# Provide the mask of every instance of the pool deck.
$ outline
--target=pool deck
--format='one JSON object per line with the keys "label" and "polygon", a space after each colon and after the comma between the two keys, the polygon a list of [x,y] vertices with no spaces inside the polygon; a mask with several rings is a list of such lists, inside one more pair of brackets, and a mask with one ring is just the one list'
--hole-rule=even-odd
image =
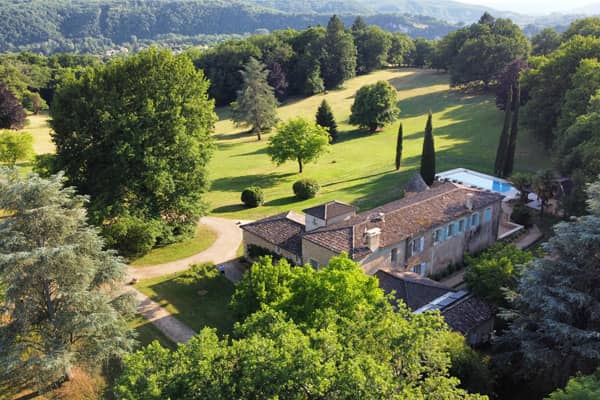
{"label": "pool deck", "polygon": [[[441,180],[447,180],[451,182],[483,190],[488,190],[503,195],[505,202],[516,199],[519,195],[519,191],[507,180],[489,175],[476,171],[464,168],[458,168],[449,170],[436,174],[436,179]],[[495,183],[506,185],[510,187],[510,189],[506,191],[495,190],[494,187]],[[486,181],[488,183],[487,187],[482,186],[482,181]],[[470,176],[474,177],[470,182],[468,178]]]}

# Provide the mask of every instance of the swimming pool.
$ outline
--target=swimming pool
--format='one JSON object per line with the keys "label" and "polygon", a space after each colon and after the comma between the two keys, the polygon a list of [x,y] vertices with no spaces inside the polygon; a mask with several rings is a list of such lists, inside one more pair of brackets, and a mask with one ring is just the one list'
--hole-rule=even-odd
{"label": "swimming pool", "polygon": [[477,187],[481,189],[488,190],[504,195],[506,200],[510,200],[516,198],[519,194],[518,190],[507,181],[502,179],[464,168],[455,169],[443,172],[436,175],[438,179],[447,179],[464,185]]}

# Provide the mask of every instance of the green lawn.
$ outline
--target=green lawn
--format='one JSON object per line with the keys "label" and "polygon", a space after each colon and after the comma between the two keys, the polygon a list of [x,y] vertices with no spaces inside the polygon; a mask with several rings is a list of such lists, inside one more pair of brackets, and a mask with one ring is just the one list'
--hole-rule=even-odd
{"label": "green lawn", "polygon": [[50,135],[51,129],[48,122],[49,118],[47,111],[38,115],[32,115],[28,116],[26,125],[23,129],[23,131],[32,134],[34,141],[33,145],[35,154],[55,153],[55,147]]}
{"label": "green lawn", "polygon": [[203,251],[207,249],[213,244],[218,234],[208,227],[203,225],[199,225],[194,237],[184,241],[153,249],[149,253],[142,257],[137,259],[130,263],[131,266],[150,266],[169,262],[186,258]]}
{"label": "green lawn", "polygon": [[236,318],[229,308],[230,299],[234,291],[234,285],[222,275],[218,275],[214,278],[207,278],[198,283],[187,283],[177,278],[184,273],[179,273],[141,281],[135,287],[158,303],[173,315],[198,332],[205,327],[214,327],[222,334],[230,333]]}
{"label": "green lawn", "polygon": [[[299,201],[293,197],[292,183],[300,178],[295,161],[276,167],[266,154],[267,134],[262,142],[233,125],[227,109],[219,109],[220,120],[216,126],[217,149],[211,163],[212,188],[207,197],[212,207],[212,214],[234,218],[251,219],[291,209],[299,210],[316,204],[335,199],[351,203],[364,210],[398,198],[404,184],[419,167],[423,134],[428,110],[433,111],[433,119],[438,171],[464,166],[491,174],[504,114],[496,109],[493,95],[473,95],[450,89],[448,82],[448,75],[426,70],[401,69],[379,71],[347,81],[345,88],[285,104],[279,110],[280,119],[284,120],[299,115],[312,119],[321,101],[326,98],[332,108],[340,130],[340,142],[332,146],[331,152],[314,163],[306,165],[303,177],[316,179],[322,186],[320,194],[314,199]],[[371,135],[356,129],[347,123],[355,91],[363,85],[378,80],[388,80],[398,89],[399,103],[404,130],[404,146],[402,166],[399,172],[394,171],[395,146],[398,123],[385,127],[381,132]],[[516,170],[534,171],[548,166],[551,160],[523,127],[520,132],[516,160]],[[265,206],[253,209],[243,209],[239,198],[241,191],[250,184],[262,187],[265,193]]]}

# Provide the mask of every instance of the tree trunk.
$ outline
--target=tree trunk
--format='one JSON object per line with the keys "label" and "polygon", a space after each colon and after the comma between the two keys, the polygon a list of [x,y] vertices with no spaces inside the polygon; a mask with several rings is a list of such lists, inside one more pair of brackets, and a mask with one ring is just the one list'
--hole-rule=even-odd
{"label": "tree trunk", "polygon": [[303,167],[302,158],[300,157],[298,157],[298,163],[299,169],[299,173],[302,173],[303,171]]}
{"label": "tree trunk", "polygon": [[256,129],[255,131],[257,136],[258,141],[261,141],[261,133],[260,129]]}
{"label": "tree trunk", "polygon": [[19,397],[13,400],[28,400],[33,399],[50,392],[59,388],[66,382],[70,380],[67,374],[66,374],[59,379],[46,387],[30,393]]}

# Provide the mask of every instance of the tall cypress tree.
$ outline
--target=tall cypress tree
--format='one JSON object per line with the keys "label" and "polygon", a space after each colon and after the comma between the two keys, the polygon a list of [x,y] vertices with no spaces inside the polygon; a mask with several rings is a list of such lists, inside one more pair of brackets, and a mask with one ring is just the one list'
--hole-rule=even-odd
{"label": "tall cypress tree", "polygon": [[510,89],[507,93],[507,97],[505,111],[505,115],[503,127],[501,134],[496,156],[494,167],[495,174],[500,177],[504,177],[504,171],[508,150],[509,133],[510,125],[511,110],[512,96],[512,92]]}
{"label": "tall cypress tree", "polygon": [[403,125],[401,122],[400,124],[397,136],[396,155],[395,159],[395,163],[396,171],[400,169],[402,155],[403,145]]}
{"label": "tall cypress tree", "polygon": [[510,134],[508,142],[508,147],[507,154],[504,167],[504,176],[509,176],[512,174],[514,167],[514,162],[518,132],[519,117],[520,99],[520,85],[518,79],[513,87],[514,94],[512,104],[513,102],[513,106],[511,128]]}
{"label": "tall cypress tree", "polygon": [[435,150],[432,126],[432,114],[430,110],[426,126],[422,152],[420,172],[423,179],[427,185],[431,186],[435,179],[435,173],[436,169],[435,162]]}
{"label": "tall cypress tree", "polygon": [[337,124],[334,117],[331,109],[329,105],[326,100],[323,100],[317,112],[316,117],[316,123],[321,126],[328,128],[329,135],[332,142],[336,142],[338,138]]}
{"label": "tall cypress tree", "polygon": [[339,86],[346,80],[353,77],[355,75],[357,56],[352,34],[345,31],[343,22],[334,14],[328,22],[326,35],[324,45],[324,54],[321,66],[323,79],[326,88],[331,89]]}

